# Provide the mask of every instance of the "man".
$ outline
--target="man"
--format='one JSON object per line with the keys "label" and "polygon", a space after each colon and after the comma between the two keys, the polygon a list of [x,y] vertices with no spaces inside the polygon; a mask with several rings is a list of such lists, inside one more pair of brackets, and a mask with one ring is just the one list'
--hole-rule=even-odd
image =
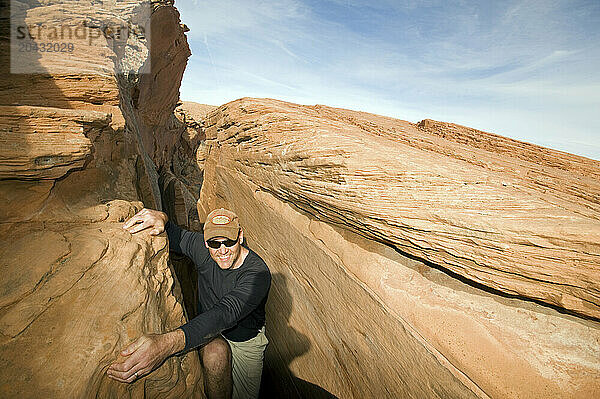
{"label": "man", "polygon": [[107,370],[108,376],[118,381],[130,383],[149,373],[171,355],[199,347],[204,372],[205,392],[209,398],[246,398],[256,398],[259,391],[264,352],[268,342],[264,332],[265,306],[272,277],[264,261],[254,252],[243,245],[244,237],[237,217],[233,212],[220,208],[209,213],[202,233],[187,231],[168,221],[167,215],[161,211],[142,209],[122,226],[132,234],[145,229],[151,229],[149,234],[156,235],[166,230],[171,250],[189,256],[196,266],[198,274],[199,315],[176,330],[163,334],[144,335],[122,351],[123,361],[113,363]]}

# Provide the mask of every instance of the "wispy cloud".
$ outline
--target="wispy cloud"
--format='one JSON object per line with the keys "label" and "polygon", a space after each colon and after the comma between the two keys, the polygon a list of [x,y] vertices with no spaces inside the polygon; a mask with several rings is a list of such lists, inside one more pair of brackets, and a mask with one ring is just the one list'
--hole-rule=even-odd
{"label": "wispy cloud", "polygon": [[175,3],[191,30],[188,35],[193,54],[184,78],[181,95],[184,99],[207,103],[219,104],[244,96],[271,97],[303,103],[320,103],[369,111],[416,121],[426,117],[452,121],[530,141],[552,143],[556,147],[582,148],[581,143],[590,142],[589,151],[580,153],[600,159],[600,151],[591,144],[600,142],[600,121],[596,117],[600,96],[600,27],[600,1],[559,0],[490,2],[466,1],[331,0],[327,1],[304,0],[262,1],[226,0],[215,2],[181,0]]}
{"label": "wispy cloud", "polygon": [[272,42],[288,55],[298,60],[301,60],[301,58],[290,50],[281,40],[276,39],[272,39]]}

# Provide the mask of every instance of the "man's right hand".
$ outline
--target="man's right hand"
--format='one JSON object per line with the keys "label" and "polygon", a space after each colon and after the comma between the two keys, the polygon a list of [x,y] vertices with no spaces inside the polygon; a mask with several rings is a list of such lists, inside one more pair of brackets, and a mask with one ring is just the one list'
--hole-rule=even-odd
{"label": "man's right hand", "polygon": [[132,234],[151,227],[150,234],[153,235],[157,235],[161,233],[165,230],[165,224],[167,223],[168,219],[167,215],[163,212],[144,208],[133,216],[133,217],[126,221],[122,227]]}

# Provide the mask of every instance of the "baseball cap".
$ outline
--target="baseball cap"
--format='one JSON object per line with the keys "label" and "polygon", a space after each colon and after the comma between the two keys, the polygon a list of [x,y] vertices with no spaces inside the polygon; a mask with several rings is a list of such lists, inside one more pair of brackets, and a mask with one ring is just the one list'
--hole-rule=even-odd
{"label": "baseball cap", "polygon": [[209,214],[204,225],[204,239],[208,241],[209,240],[216,237],[223,237],[232,240],[237,240],[240,228],[239,220],[237,215],[231,211],[221,208],[212,210]]}

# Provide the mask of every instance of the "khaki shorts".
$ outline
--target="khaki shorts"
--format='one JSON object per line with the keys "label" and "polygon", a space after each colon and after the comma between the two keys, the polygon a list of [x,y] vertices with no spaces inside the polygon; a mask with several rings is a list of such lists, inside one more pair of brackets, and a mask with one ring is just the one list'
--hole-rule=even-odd
{"label": "khaki shorts", "polygon": [[264,352],[268,343],[268,340],[265,334],[264,326],[259,332],[257,336],[246,341],[240,342],[231,341],[225,338],[230,346],[232,354],[233,399],[243,399],[258,398],[261,380],[264,356]]}

